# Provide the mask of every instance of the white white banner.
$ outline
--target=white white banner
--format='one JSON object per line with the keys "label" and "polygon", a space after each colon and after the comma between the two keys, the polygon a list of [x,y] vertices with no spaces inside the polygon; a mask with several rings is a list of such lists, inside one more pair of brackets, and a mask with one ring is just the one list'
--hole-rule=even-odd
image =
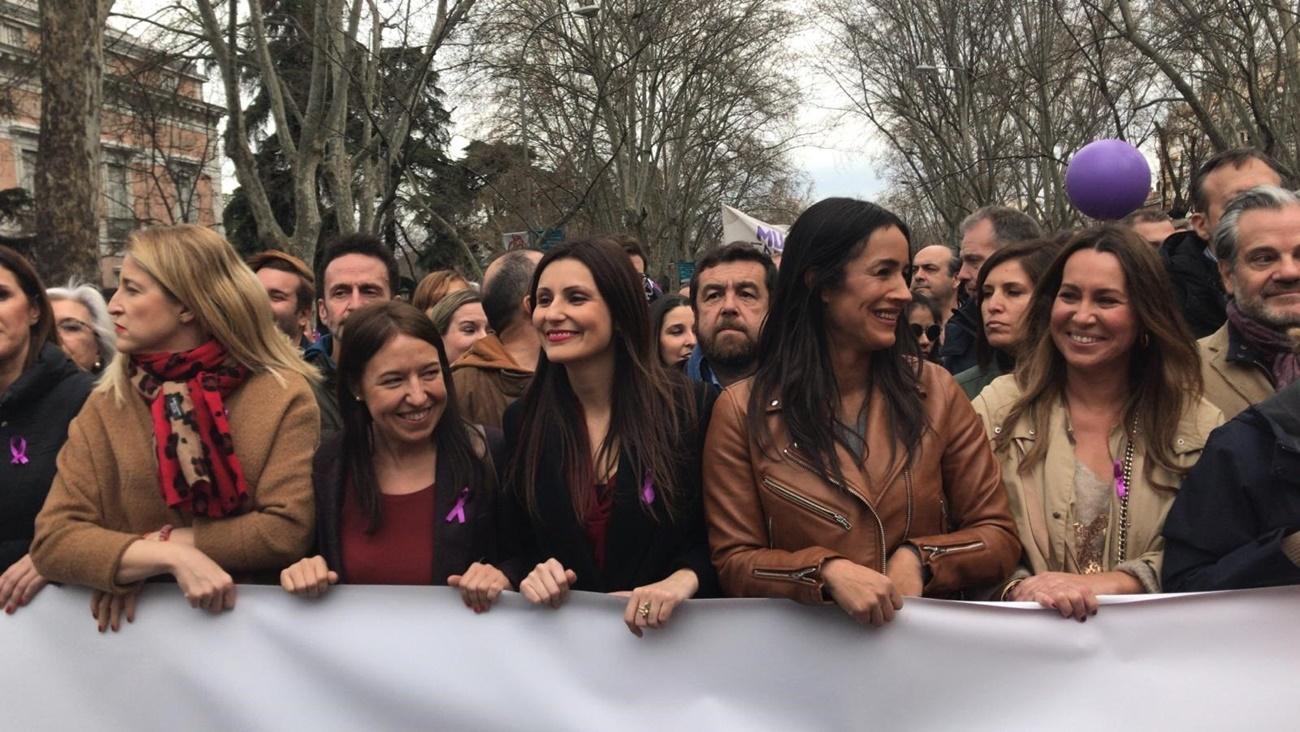
{"label": "white white banner", "polygon": [[1048,610],[910,599],[894,623],[880,629],[858,627],[834,607],[802,607],[786,601],[740,600],[693,601],[677,612],[670,627],[637,640],[623,626],[621,599],[577,594],[561,611],[529,607],[513,593],[486,615],[476,616],[446,587],[338,587],[320,601],[291,597],[274,587],[240,586],[237,609],[216,617],[189,608],[173,585],[150,585],[141,600],[135,623],[117,633],[97,634],[85,590],[47,588],[30,607],[0,621],[0,726],[9,730],[130,730],[529,730],[965,730],[1288,729],[1300,719],[1300,696],[1294,691],[1300,652],[1300,588],[1155,598],[1104,607],[1087,623],[1063,620]]}
{"label": "white white banner", "polygon": [[728,205],[722,204],[723,238],[721,243],[725,245],[736,241],[751,242],[773,256],[780,256],[783,252],[785,235],[788,231],[789,226],[769,224]]}

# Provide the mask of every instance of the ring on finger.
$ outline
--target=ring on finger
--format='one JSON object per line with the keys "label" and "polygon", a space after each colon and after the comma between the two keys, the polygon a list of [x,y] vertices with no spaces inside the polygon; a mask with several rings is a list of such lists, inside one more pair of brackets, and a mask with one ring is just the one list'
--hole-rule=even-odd
{"label": "ring on finger", "polygon": [[647,619],[650,613],[651,605],[650,601],[643,601],[638,607],[638,616],[643,619]]}

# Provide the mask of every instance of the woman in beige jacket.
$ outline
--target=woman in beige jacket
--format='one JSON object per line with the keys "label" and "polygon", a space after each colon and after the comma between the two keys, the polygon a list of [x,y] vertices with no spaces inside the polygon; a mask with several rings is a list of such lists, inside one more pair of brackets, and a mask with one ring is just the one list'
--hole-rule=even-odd
{"label": "woman in beige jacket", "polygon": [[37,521],[31,556],[42,577],[95,588],[94,611],[102,630],[132,616],[135,591],[142,580],[172,574],[189,604],[215,612],[234,607],[235,591],[233,576],[275,575],[307,550],[315,517],[309,464],[319,434],[318,414],[308,381],[316,375],[274,325],[268,299],[256,278],[221,235],[196,225],[138,230],[129,241],[119,289],[108,307],[117,332],[120,352],[70,428],[68,441],[57,459],[57,475]]}
{"label": "woman in beige jacket", "polygon": [[973,401],[994,446],[1024,549],[1020,568],[1001,588],[1002,599],[1037,602],[1081,621],[1097,611],[1097,595],[1159,592],[1163,522],[1182,476],[1196,461],[1211,430],[1223,421],[1220,411],[1201,398],[1202,385],[1195,343],[1174,306],[1166,277],[1155,253],[1130,231],[1116,226],[1101,226],[1076,233],[1038,284],[1026,322],[1028,350],[1014,375],[998,378]]}

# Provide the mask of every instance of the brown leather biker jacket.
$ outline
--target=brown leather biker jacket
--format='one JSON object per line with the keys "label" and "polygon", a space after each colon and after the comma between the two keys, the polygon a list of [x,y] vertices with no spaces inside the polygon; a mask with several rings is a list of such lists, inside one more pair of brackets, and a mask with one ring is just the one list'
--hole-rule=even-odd
{"label": "brown leather biker jacket", "polygon": [[918,548],[929,578],[923,591],[926,596],[952,597],[1000,582],[1013,571],[1021,551],[998,466],[983,426],[963,392],[948,373],[928,362],[921,373],[920,386],[928,426],[909,466],[902,445],[895,445],[893,460],[885,401],[877,391],[869,399],[866,462],[861,466],[843,446],[836,446],[843,480],[816,471],[785,429],[780,399],[770,398],[765,404],[773,441],[765,451],[749,433],[746,421],[752,379],[728,387],[715,404],[704,454],[704,494],[712,555],[726,595],[785,597],[808,603],[826,602],[820,571],[826,560],[844,558],[884,574],[888,558],[905,542]]}

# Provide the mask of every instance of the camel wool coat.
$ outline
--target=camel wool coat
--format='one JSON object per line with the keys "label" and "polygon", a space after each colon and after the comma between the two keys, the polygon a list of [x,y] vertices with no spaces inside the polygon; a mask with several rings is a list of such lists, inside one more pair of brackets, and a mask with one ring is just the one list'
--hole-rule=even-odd
{"label": "camel wool coat", "polygon": [[46,502],[38,517],[31,555],[38,571],[49,580],[121,593],[131,589],[115,581],[121,559],[129,545],[165,525],[194,528],[195,546],[240,581],[264,572],[268,577],[303,556],[311,544],[315,516],[310,464],[320,431],[318,409],[308,382],[298,374],[273,375],[265,372],[253,374],[225,400],[235,450],[249,488],[248,509],[242,514],[213,520],[169,508],[162,497],[150,408],[136,393],[129,394],[120,402],[103,390],[94,391],[70,426],[68,440],[57,458],[57,473]]}

